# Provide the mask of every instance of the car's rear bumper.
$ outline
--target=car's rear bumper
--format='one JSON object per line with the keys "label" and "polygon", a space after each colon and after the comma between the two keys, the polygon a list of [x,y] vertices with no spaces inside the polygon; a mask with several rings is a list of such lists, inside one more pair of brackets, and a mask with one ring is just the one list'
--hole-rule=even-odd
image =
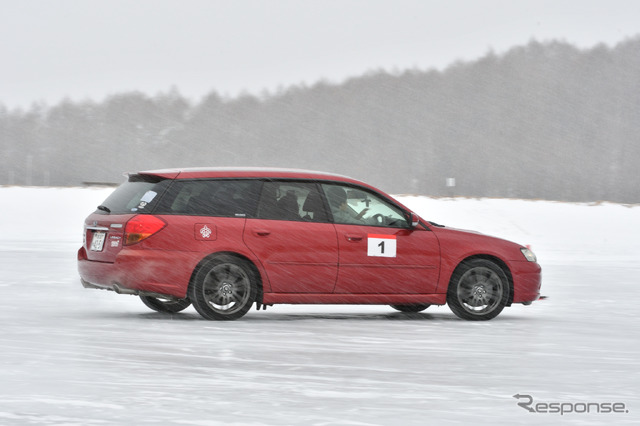
{"label": "car's rear bumper", "polygon": [[114,263],[91,261],[87,259],[85,249],[81,248],[78,252],[78,270],[84,286],[88,288],[102,288],[125,294],[150,294],[167,295],[179,298],[186,297],[189,281],[192,273],[200,259],[196,253],[156,250],[130,250],[124,249],[118,254]]}

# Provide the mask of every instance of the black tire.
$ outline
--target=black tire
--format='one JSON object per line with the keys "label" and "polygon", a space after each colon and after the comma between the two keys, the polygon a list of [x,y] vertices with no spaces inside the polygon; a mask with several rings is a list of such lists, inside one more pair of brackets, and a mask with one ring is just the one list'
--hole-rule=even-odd
{"label": "black tire", "polygon": [[190,290],[190,298],[195,308],[202,317],[209,320],[235,320],[245,315],[256,300],[257,288],[257,277],[251,265],[245,260],[230,255],[221,255],[208,260],[198,269]]}
{"label": "black tire", "polygon": [[153,310],[163,313],[177,313],[182,311],[191,305],[191,303],[188,298],[177,300],[172,300],[140,295],[139,297],[146,306]]}
{"label": "black tire", "polygon": [[420,312],[426,309],[431,305],[428,304],[415,304],[411,305],[389,305],[393,308],[401,312],[410,313],[415,313]]}
{"label": "black tire", "polygon": [[454,314],[463,319],[470,320],[489,320],[497,316],[508,303],[510,292],[509,282],[503,270],[492,261],[484,259],[475,259],[461,263],[455,271],[450,282],[447,295],[447,303]]}

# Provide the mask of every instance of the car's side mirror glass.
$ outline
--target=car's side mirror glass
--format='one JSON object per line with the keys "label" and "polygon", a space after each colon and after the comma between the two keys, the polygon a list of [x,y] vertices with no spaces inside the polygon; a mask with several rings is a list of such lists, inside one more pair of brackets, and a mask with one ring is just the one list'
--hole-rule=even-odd
{"label": "car's side mirror glass", "polygon": [[411,229],[414,229],[419,225],[420,219],[418,215],[412,212],[411,212],[410,216],[411,224],[410,222]]}

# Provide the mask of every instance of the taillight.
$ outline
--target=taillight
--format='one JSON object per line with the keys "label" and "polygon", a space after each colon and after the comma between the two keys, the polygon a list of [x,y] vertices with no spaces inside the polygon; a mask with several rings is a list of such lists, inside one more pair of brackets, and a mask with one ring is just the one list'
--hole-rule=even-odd
{"label": "taillight", "polygon": [[133,245],[155,234],[161,230],[167,225],[165,221],[157,217],[149,215],[138,215],[128,221],[125,228],[124,245]]}

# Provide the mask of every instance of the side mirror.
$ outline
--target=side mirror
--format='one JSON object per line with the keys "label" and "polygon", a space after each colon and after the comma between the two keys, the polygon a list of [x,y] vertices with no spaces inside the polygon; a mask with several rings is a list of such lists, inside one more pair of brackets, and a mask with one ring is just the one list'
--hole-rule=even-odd
{"label": "side mirror", "polygon": [[411,229],[414,229],[419,225],[420,219],[418,215],[412,212],[411,213],[410,215],[411,219]]}

